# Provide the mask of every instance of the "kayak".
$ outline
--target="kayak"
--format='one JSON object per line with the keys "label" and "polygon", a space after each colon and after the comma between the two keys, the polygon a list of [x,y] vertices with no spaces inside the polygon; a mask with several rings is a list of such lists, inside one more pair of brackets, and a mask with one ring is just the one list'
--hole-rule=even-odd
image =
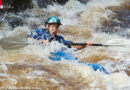
{"label": "kayak", "polygon": [[79,63],[80,64],[85,64],[91,67],[93,67],[91,68],[95,71],[99,71],[98,70],[107,74],[108,74],[108,73],[102,65],[98,64],[89,63],[85,63],[79,62],[81,61],[77,59],[77,58],[70,54],[63,51],[58,51],[54,52],[51,52],[51,56],[50,54],[49,59],[51,59],[53,61],[61,61],[62,59],[70,61],[74,60],[75,61]]}

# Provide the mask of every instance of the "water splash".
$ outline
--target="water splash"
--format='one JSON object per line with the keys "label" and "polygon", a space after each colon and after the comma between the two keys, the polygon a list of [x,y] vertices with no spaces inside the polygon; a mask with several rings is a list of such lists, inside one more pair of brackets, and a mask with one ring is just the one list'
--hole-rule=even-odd
{"label": "water splash", "polygon": [[[1,87],[6,87],[8,86],[17,88],[21,87],[49,89],[89,89],[87,90],[95,89],[108,90],[108,89],[112,90],[118,89],[120,90],[125,89],[129,89],[129,74],[129,63],[130,59],[129,52],[123,52],[115,51],[112,49],[104,47],[89,47],[77,52],[79,58],[81,62],[87,62],[98,63],[104,66],[111,74],[106,75],[98,71],[96,72],[91,69],[88,66],[71,61],[67,61],[63,59],[59,62],[54,62],[48,59],[49,51],[53,51],[55,46],[58,47],[62,45],[55,44],[49,47],[45,47],[35,43],[31,42],[35,44],[28,44],[28,46],[19,48],[21,49],[7,51],[2,49],[0,53],[0,60],[3,64],[3,68],[1,65],[0,73],[1,71],[0,79],[0,83]],[[2,38],[7,37],[7,41],[15,40],[19,42],[21,40],[28,34],[31,29],[30,25],[35,24],[39,26],[43,27],[42,23],[48,16],[55,15],[60,17],[64,26],[59,27],[61,30],[59,34],[65,36],[65,39],[70,40],[77,42],[81,42],[90,41],[97,43],[105,43],[109,40],[115,42],[114,44],[122,43],[123,44],[129,44],[129,39],[124,38],[123,41],[121,36],[115,35],[99,32],[98,33],[94,30],[99,26],[97,25],[102,25],[102,21],[110,19],[109,16],[113,15],[113,11],[106,9],[109,6],[120,6],[122,1],[116,0],[92,0],[86,4],[82,4],[75,0],[71,0],[63,6],[55,4],[52,6],[48,6],[48,8],[38,9],[35,8],[27,11],[16,14],[20,17],[24,17],[26,27],[18,27],[11,30],[9,24],[4,21],[5,27],[0,26],[1,30],[0,31],[1,35],[0,36]],[[112,45],[112,42],[107,43]],[[7,72],[3,73],[2,70]],[[34,20],[34,23],[30,22]],[[67,52],[72,52],[71,50]],[[12,15],[12,13],[9,14]]]}

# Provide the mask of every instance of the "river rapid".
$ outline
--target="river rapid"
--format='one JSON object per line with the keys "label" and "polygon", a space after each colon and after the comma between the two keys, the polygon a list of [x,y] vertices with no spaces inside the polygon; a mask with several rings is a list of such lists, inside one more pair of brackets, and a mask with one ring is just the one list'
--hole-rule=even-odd
{"label": "river rapid", "polygon": [[[40,9],[34,1],[35,7],[33,8],[16,14],[7,12],[7,13],[0,17],[1,22],[0,23],[0,41],[1,39],[0,46],[0,89],[30,89],[39,90],[37,89],[46,90],[130,90],[130,0],[90,0],[85,4],[81,3],[76,0],[70,0],[64,5],[60,5],[56,3],[53,5],[49,5],[45,8]],[[44,21],[48,17],[53,15],[57,16],[60,18],[63,25],[59,27],[59,33],[57,34],[64,36],[65,40],[70,40],[74,42],[80,42],[82,43],[87,41],[95,43],[110,44],[122,44],[122,45],[126,44],[126,48],[114,47],[107,47],[91,46],[81,50],[77,51],[73,51],[73,49],[70,49],[69,52],[75,53],[76,57],[82,62],[97,63],[102,65],[110,73],[107,75],[99,71],[94,72],[91,68],[84,64],[80,64],[76,62],[62,59],[61,61],[52,61],[48,58],[49,52],[54,48],[59,48],[60,46],[56,44],[52,44],[48,47],[49,46],[44,46],[36,42],[35,43],[31,41],[27,40],[29,43],[25,43],[26,38],[30,31],[38,27],[44,28]],[[16,17],[21,18],[23,22],[23,26],[14,27],[13,28],[6,19]]]}

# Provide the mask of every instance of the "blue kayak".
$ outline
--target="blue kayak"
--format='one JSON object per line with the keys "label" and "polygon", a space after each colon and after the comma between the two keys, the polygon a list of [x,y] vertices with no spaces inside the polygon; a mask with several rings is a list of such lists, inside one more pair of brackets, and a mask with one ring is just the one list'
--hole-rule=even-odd
{"label": "blue kayak", "polygon": [[107,74],[109,73],[104,69],[104,67],[102,65],[98,64],[88,63],[84,63],[80,62],[77,58],[73,57],[74,56],[63,51],[58,51],[56,52],[51,52],[51,56],[50,54],[49,59],[51,59],[53,61],[61,61],[62,57],[64,60],[70,60],[68,61],[73,60],[74,60],[81,64],[86,64],[91,67],[92,67],[94,71],[97,71],[98,70]]}

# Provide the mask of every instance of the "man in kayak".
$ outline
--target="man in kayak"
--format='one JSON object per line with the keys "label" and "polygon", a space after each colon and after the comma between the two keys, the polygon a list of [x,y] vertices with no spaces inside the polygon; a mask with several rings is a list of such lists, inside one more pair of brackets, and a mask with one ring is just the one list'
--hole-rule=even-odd
{"label": "man in kayak", "polygon": [[86,45],[72,45],[72,42],[70,41],[64,40],[64,38],[62,36],[58,35],[57,36],[58,30],[60,25],[62,25],[60,19],[59,18],[55,16],[52,16],[48,18],[45,22],[45,29],[36,29],[30,33],[32,34],[29,35],[29,37],[34,39],[37,40],[42,41],[43,44],[50,43],[48,42],[54,41],[58,41],[60,43],[64,43],[62,44],[69,46],[67,47],[72,47],[77,49],[80,50],[78,49],[83,49],[84,48],[93,45],[89,42],[86,42]]}
{"label": "man in kayak", "polygon": [[[88,42],[86,42],[86,45],[72,45],[74,44],[70,41],[64,40],[64,38],[62,36],[58,35],[57,36],[58,30],[60,25],[62,25],[60,20],[59,18],[55,16],[52,16],[48,18],[45,22],[45,29],[36,29],[30,33],[31,34],[27,36],[30,38],[33,38],[33,40],[40,41],[44,44],[46,44],[53,41],[56,41],[65,45],[69,48],[71,48],[72,47],[77,49],[78,50],[79,50],[92,45],[92,43]],[[60,61],[61,59],[61,57],[65,59],[66,60],[74,60],[78,62],[78,63],[82,63],[74,57],[72,55],[65,52],[63,51],[65,50],[61,50],[57,52],[49,52],[52,54],[49,58],[54,61]],[[98,64],[88,64],[87,62],[87,65],[92,67],[95,71],[99,70],[105,72],[107,74],[108,74],[104,68],[102,68],[104,67]]]}

